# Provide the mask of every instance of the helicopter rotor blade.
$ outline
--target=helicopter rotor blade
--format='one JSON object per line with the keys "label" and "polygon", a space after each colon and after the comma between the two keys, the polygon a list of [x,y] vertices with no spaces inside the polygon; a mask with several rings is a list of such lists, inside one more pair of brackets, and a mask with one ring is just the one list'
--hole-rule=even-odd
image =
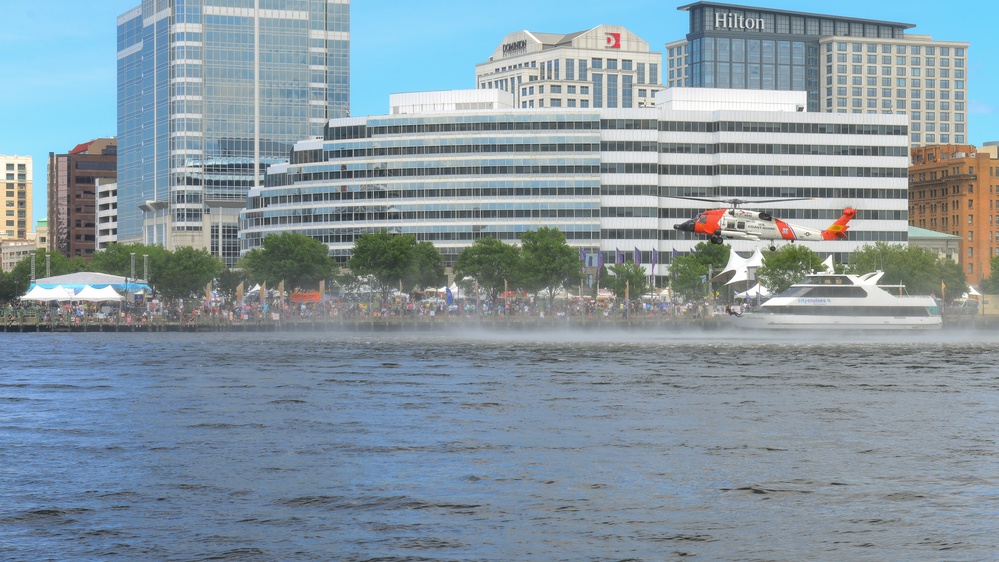
{"label": "helicopter rotor blade", "polygon": [[784,202],[804,200],[814,200],[818,198],[812,197],[786,198],[780,198],[757,200],[745,200],[737,198],[724,199],[710,198],[703,198],[683,196],[674,196],[669,197],[680,199],[719,203],[723,203],[735,207],[748,204],[755,205],[776,202]]}

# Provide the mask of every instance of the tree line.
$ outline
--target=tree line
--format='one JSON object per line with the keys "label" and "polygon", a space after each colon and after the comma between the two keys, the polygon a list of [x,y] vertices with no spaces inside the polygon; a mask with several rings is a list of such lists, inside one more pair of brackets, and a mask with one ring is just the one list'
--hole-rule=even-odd
{"label": "tree line", "polygon": [[[283,280],[287,289],[316,290],[321,280],[349,291],[365,285],[387,298],[394,289],[408,294],[447,283],[443,256],[429,241],[418,242],[415,236],[381,232],[364,234],[356,240],[345,271],[330,256],[326,244],[295,232],[268,235],[260,247],[248,252],[233,269],[225,267],[221,259],[205,251],[186,247],[173,251],[141,244],[112,244],[105,250],[95,253],[90,261],[38,250],[35,262],[36,278],[44,277],[46,256],[50,276],[87,271],[131,277],[145,278],[163,300],[201,298],[208,283],[221,295],[233,300],[240,284],[260,283],[274,289]],[[556,228],[544,227],[523,233],[518,246],[490,238],[480,238],[456,256],[452,275],[469,295],[474,289],[494,301],[506,290],[543,296],[550,306],[558,292],[575,291],[586,275],[579,250],[569,246],[563,233]],[[836,265],[838,272],[866,273],[877,270],[884,271],[883,284],[904,284],[911,294],[931,294],[951,286],[950,298],[966,291],[966,278],[960,265],[923,248],[880,242],[852,252],[850,263]],[[669,275],[660,281],[683,299],[694,300],[712,295],[709,273],[720,273],[728,262],[730,247],[702,242],[689,254],[674,256]],[[761,284],[778,294],[817,269],[822,261],[811,249],[799,244],[789,244],[773,252],[764,252],[765,264],[756,271]],[[604,267],[597,274],[600,288],[611,289],[618,298],[641,295],[649,290],[650,279],[643,265],[629,261]],[[0,302],[14,302],[29,289],[31,260],[24,259],[10,272],[0,272]],[[982,292],[999,292],[999,280],[982,282]],[[999,271],[999,257],[991,259],[992,271]]]}

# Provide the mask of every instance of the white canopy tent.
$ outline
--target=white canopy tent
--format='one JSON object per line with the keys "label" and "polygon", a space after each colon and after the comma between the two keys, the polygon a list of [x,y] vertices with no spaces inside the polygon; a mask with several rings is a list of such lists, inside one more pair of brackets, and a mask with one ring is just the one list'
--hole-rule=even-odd
{"label": "white canopy tent", "polygon": [[764,258],[760,249],[756,248],[753,254],[748,258],[743,258],[737,254],[733,249],[730,253],[728,262],[722,272],[716,275],[712,280],[714,282],[722,282],[729,285],[749,280],[749,268],[760,268],[763,264]]}
{"label": "white canopy tent", "polygon": [[757,282],[757,285],[743,292],[734,294],[736,298],[747,299],[768,298],[772,296],[769,290],[768,290]]}
{"label": "white canopy tent", "polygon": [[110,301],[119,302],[125,299],[110,286],[106,286],[100,289],[97,289],[88,285],[75,295],[72,300],[96,302],[105,302]]}
{"label": "white canopy tent", "polygon": [[61,286],[51,288],[47,288],[36,285],[26,294],[19,298],[20,300],[27,301],[47,302],[50,301],[69,301],[75,298],[74,292],[68,290]]}

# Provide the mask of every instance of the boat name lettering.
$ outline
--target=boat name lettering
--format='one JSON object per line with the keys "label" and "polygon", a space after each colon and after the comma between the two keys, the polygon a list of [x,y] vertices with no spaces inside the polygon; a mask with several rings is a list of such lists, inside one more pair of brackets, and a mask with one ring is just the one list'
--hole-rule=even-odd
{"label": "boat name lettering", "polygon": [[801,304],[831,304],[832,300],[828,298],[800,298],[796,301]]}

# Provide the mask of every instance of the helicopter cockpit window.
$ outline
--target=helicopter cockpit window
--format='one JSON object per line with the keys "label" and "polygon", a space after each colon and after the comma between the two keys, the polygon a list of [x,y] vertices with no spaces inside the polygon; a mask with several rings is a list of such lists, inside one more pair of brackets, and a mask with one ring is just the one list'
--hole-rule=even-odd
{"label": "helicopter cockpit window", "polygon": [[707,215],[705,214],[700,214],[697,218],[697,223],[700,224],[706,224],[707,220]]}

